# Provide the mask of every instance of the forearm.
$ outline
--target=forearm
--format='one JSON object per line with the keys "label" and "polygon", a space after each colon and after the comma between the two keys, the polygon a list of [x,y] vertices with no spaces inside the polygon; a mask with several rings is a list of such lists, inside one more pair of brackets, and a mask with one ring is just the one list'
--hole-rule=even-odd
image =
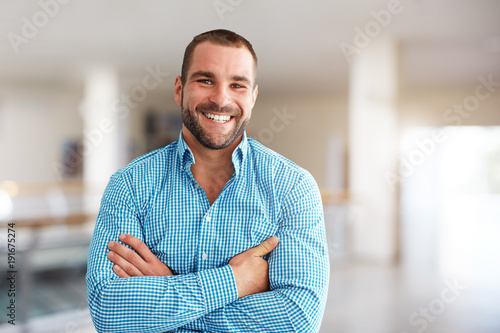
{"label": "forearm", "polygon": [[[226,332],[316,332],[320,326],[322,315],[324,308],[324,300],[319,299],[305,290],[292,289],[284,291],[272,291],[249,296],[227,305],[208,314],[198,321],[186,324],[184,328],[194,329],[199,328],[202,322],[207,331]],[[311,300],[307,306],[303,306],[304,300],[297,301],[296,297],[303,297]]]}
{"label": "forearm", "polygon": [[[201,321],[207,331],[224,332],[293,332],[293,327],[285,306],[278,293],[273,291],[256,294],[243,298],[214,311],[204,316]],[[194,322],[186,325],[185,328],[195,329],[199,322]]]}
{"label": "forearm", "polygon": [[[203,330],[221,332],[318,332],[326,303],[329,278],[329,261],[325,246],[316,246],[305,251],[297,266],[290,265],[290,261],[284,261],[283,257],[295,256],[279,247],[270,256],[270,275],[271,291],[260,293],[245,297],[209,313],[198,321],[186,325],[186,328],[199,328],[201,322],[204,326]],[[281,235],[284,245],[291,240],[288,236]]]}
{"label": "forearm", "polygon": [[[122,189],[114,191],[111,180],[101,202],[101,207],[89,251],[87,278],[88,301],[97,332],[164,332],[177,328],[237,299],[237,293],[233,274],[229,266],[184,275],[168,276],[144,276],[128,278],[119,278],[113,271],[113,263],[107,258],[109,241],[118,241],[120,234],[127,233],[143,240],[143,229],[136,206],[130,196]],[[121,195],[112,196],[115,192]]]}
{"label": "forearm", "polygon": [[328,252],[326,244],[321,204],[306,210],[299,210],[298,214],[288,215],[276,236],[280,239],[280,245],[270,254],[269,263],[270,292],[260,293],[243,298],[206,315],[203,320],[209,331],[230,332],[318,332],[326,303],[329,279],[329,263]]}
{"label": "forearm", "polygon": [[182,326],[237,299],[236,287],[232,284],[232,273],[230,267],[225,266],[221,268],[208,270],[193,274],[162,277],[144,276],[124,279],[118,278],[104,280],[97,284],[92,282],[92,278],[88,276],[89,288],[89,304],[96,329],[100,332],[165,332]]}

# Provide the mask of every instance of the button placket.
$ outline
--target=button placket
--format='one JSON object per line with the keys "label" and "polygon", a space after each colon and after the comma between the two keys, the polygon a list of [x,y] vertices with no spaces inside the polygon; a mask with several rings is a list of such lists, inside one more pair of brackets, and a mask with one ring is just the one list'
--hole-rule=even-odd
{"label": "button placket", "polygon": [[201,232],[207,237],[202,237],[203,240],[199,248],[200,261],[199,264],[200,269],[206,269],[210,268],[209,260],[209,254],[208,249],[210,245],[211,241],[212,225],[211,226],[212,218],[210,212],[213,208],[212,206],[204,217],[202,221]]}

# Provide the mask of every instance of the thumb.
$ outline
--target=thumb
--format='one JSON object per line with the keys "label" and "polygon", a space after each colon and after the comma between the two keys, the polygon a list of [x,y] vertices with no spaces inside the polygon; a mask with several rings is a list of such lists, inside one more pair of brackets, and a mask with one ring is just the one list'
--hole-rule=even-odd
{"label": "thumb", "polygon": [[255,247],[254,250],[253,256],[258,257],[265,255],[269,253],[276,248],[279,242],[279,240],[276,236],[272,236],[260,244]]}

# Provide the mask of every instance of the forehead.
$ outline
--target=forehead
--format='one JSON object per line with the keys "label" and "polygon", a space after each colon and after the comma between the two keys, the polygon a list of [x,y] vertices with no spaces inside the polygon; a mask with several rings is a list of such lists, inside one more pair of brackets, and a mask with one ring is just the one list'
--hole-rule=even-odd
{"label": "forehead", "polygon": [[225,46],[217,45],[207,41],[208,42],[203,42],[196,46],[192,56],[191,62],[188,74],[199,71],[208,71],[218,75],[226,75],[230,76],[235,75],[244,75],[249,76],[253,81],[255,78],[255,64],[251,53],[245,46],[237,47]]}

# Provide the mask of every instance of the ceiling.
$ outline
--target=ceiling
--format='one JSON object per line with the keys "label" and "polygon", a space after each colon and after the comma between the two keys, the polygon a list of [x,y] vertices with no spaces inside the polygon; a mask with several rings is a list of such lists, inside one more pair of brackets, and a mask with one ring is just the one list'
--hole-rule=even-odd
{"label": "ceiling", "polygon": [[[399,43],[402,88],[408,88],[465,86],[475,82],[478,76],[490,74],[500,79],[500,1],[494,0],[349,0],[338,1],[192,0],[176,1],[106,0],[42,0],[38,1],[1,1],[0,6],[0,77],[0,82],[9,84],[15,82],[81,84],[85,71],[94,66],[108,66],[116,69],[124,78],[142,77],[146,66],[158,66],[175,75],[179,74],[183,50],[195,34],[216,28],[228,28],[241,34],[251,41],[259,57],[259,89],[274,93],[323,92],[343,92],[347,90],[349,65],[340,47],[343,42],[353,45],[357,29],[363,30],[376,22],[373,14],[392,8],[393,12],[371,41],[390,35]],[[37,31],[29,30],[29,22],[38,24]]]}

